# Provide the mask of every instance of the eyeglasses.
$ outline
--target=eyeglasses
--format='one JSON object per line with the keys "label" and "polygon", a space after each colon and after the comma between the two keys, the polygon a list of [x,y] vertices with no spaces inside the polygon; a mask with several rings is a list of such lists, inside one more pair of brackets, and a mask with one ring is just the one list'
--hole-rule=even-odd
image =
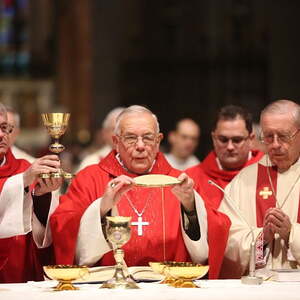
{"label": "eyeglasses", "polygon": [[6,123],[2,123],[1,125],[0,123],[0,128],[3,133],[8,134],[10,134],[13,130],[14,128],[15,127]]}
{"label": "eyeglasses", "polygon": [[276,136],[279,143],[288,143],[292,141],[296,136],[300,129],[298,129],[292,134],[280,133],[261,135],[260,138],[261,142],[267,145],[269,145],[273,143],[275,139]]}
{"label": "eyeglasses", "polygon": [[245,136],[240,136],[228,137],[220,135],[214,135],[215,139],[221,144],[224,145],[228,144],[229,141],[231,141],[234,145],[239,146],[243,144],[249,137],[250,136],[243,137]]}
{"label": "eyeglasses", "polygon": [[140,137],[145,145],[154,145],[156,141],[157,136],[153,134],[146,134],[142,136],[132,135],[123,135],[125,136],[117,135],[121,140],[122,140],[125,145],[130,146],[137,144],[137,143]]}

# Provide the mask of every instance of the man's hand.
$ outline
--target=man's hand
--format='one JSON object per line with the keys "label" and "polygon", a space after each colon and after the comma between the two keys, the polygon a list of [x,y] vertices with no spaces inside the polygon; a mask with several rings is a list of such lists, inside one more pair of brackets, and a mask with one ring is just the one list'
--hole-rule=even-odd
{"label": "man's hand", "polygon": [[61,185],[63,181],[63,179],[61,178],[52,178],[52,177],[48,179],[44,179],[40,178],[38,179],[34,189],[34,195],[36,196],[40,196],[49,192],[51,192],[57,190]]}
{"label": "man's hand", "polygon": [[27,187],[31,185],[35,180],[39,178],[39,174],[44,173],[58,172],[60,168],[60,163],[59,159],[57,155],[47,155],[40,158],[36,159],[28,169],[23,173],[24,187]]}
{"label": "man's hand", "polygon": [[117,204],[120,199],[122,195],[132,188],[133,183],[133,179],[127,176],[123,175],[120,176],[115,178],[109,182],[107,186],[104,194],[102,198],[100,212],[102,218],[110,209]]}
{"label": "man's hand", "polygon": [[186,211],[189,212],[195,210],[195,202],[193,186],[194,188],[194,182],[187,174],[183,173],[177,178],[181,181],[181,183],[175,186],[172,190],[173,194],[178,198]]}
{"label": "man's hand", "polygon": [[284,213],[281,209],[277,208],[272,208],[267,211],[265,218],[267,222],[270,226],[271,231],[274,233],[278,233],[281,238],[285,240],[285,241],[288,246],[289,237],[291,229],[291,224],[289,216]]}

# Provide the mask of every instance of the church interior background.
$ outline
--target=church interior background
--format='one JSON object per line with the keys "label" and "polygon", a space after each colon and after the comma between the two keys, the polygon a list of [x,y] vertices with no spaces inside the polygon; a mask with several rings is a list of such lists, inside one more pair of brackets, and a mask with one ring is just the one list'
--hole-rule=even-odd
{"label": "church interior background", "polygon": [[0,0],[0,101],[15,107],[21,115],[22,134],[17,142],[24,148],[36,154],[47,143],[46,134],[41,124],[40,113],[54,111],[71,111],[70,126],[64,138],[64,144],[82,147],[92,142],[93,133],[100,125],[107,112],[115,106],[137,104],[147,105],[159,118],[162,132],[166,135],[178,119],[190,116],[197,121],[203,130],[197,155],[202,160],[209,150],[211,121],[217,109],[226,104],[239,104],[247,107],[257,119],[260,111],[267,103],[277,99],[291,99],[298,101],[300,93],[299,77],[300,63],[300,41],[297,33],[299,22],[300,0],[264,0],[162,0],[158,1],[130,0]]}

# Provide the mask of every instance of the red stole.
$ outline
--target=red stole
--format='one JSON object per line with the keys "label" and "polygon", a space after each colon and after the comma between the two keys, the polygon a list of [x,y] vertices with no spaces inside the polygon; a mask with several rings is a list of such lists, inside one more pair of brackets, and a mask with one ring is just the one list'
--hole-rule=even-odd
{"label": "red stole", "polygon": [[[182,237],[180,225],[180,203],[171,192],[171,188],[166,188],[165,192],[164,211],[165,222],[166,226],[162,227],[163,217],[162,201],[159,189],[140,189],[139,193],[129,192],[128,196],[138,211],[142,211],[149,195],[148,190],[155,191],[150,196],[149,203],[143,215],[143,221],[151,222],[151,225],[143,227],[143,237],[137,236],[137,227],[132,225],[132,235],[130,241],[124,246],[127,265],[145,265],[152,260],[161,261],[163,257],[163,241],[165,240],[166,259],[181,261],[185,261],[190,259]],[[109,181],[113,178],[124,174],[133,178],[137,175],[126,172],[115,158],[117,152],[113,151],[97,165],[89,166],[78,173],[69,188],[67,193],[60,198],[60,204],[50,219],[51,228],[56,261],[57,264],[74,264],[75,251],[80,221],[84,212],[91,203],[102,196]],[[209,258],[210,269],[209,278],[218,278],[218,276],[226,244],[230,222],[226,216],[207,207]],[[172,168],[161,153],[158,153],[155,164],[151,172],[153,174],[163,174],[178,177],[180,172]],[[135,222],[137,217],[124,195],[118,205],[120,215],[132,216]],[[104,255],[99,264],[115,264],[111,252]],[[162,232],[165,227],[165,235]]]}
{"label": "red stole", "polygon": [[[263,222],[265,214],[268,209],[272,207],[276,207],[276,200],[274,195],[272,189],[269,178],[268,172],[268,168],[269,168],[269,172],[272,183],[274,188],[274,192],[277,193],[277,176],[278,172],[276,167],[267,167],[260,164],[258,164],[257,182],[256,191],[256,211],[257,227],[263,227]],[[300,223],[300,210],[298,207],[298,213],[297,222]],[[272,192],[272,195],[269,193]],[[300,208],[300,202],[299,205]]]}

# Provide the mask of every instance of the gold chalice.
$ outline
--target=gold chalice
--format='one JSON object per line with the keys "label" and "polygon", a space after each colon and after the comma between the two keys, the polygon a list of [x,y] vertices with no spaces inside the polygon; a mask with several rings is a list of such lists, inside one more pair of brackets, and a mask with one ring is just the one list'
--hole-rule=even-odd
{"label": "gold chalice", "polygon": [[[59,139],[65,132],[67,128],[69,119],[70,117],[70,113],[44,113],[40,116],[42,116],[43,123],[52,139],[54,139],[54,143],[49,146],[49,150],[53,153],[58,154],[62,152],[65,148],[62,144],[59,143]],[[61,168],[59,172],[50,173],[52,174],[44,173],[40,174],[41,179],[42,178],[49,178],[51,177],[56,178],[60,178],[62,177],[66,179],[70,179],[73,178],[73,175],[62,170]]]}
{"label": "gold chalice", "polygon": [[104,283],[100,288],[121,289],[137,289],[139,288],[133,279],[128,275],[126,276],[125,274],[129,274],[126,264],[124,261],[124,250],[120,248],[130,239],[131,232],[130,223],[131,217],[113,216],[115,217],[106,217],[107,223],[106,232],[107,238],[112,245],[114,252],[114,257],[116,261],[115,271],[113,278]]}
{"label": "gold chalice", "polygon": [[198,264],[182,262],[174,262],[174,263],[166,265],[164,269],[164,273],[168,276],[172,277],[175,280],[169,284],[172,286],[178,288],[195,288],[199,287],[192,281],[201,278],[208,272],[210,266],[206,266]]}
{"label": "gold chalice", "polygon": [[78,288],[73,285],[71,282],[83,277],[89,273],[89,271],[88,267],[84,266],[68,265],[51,265],[49,266],[44,266],[43,268],[45,273],[48,278],[59,281],[58,285],[54,288],[55,291],[70,290],[77,290]]}

